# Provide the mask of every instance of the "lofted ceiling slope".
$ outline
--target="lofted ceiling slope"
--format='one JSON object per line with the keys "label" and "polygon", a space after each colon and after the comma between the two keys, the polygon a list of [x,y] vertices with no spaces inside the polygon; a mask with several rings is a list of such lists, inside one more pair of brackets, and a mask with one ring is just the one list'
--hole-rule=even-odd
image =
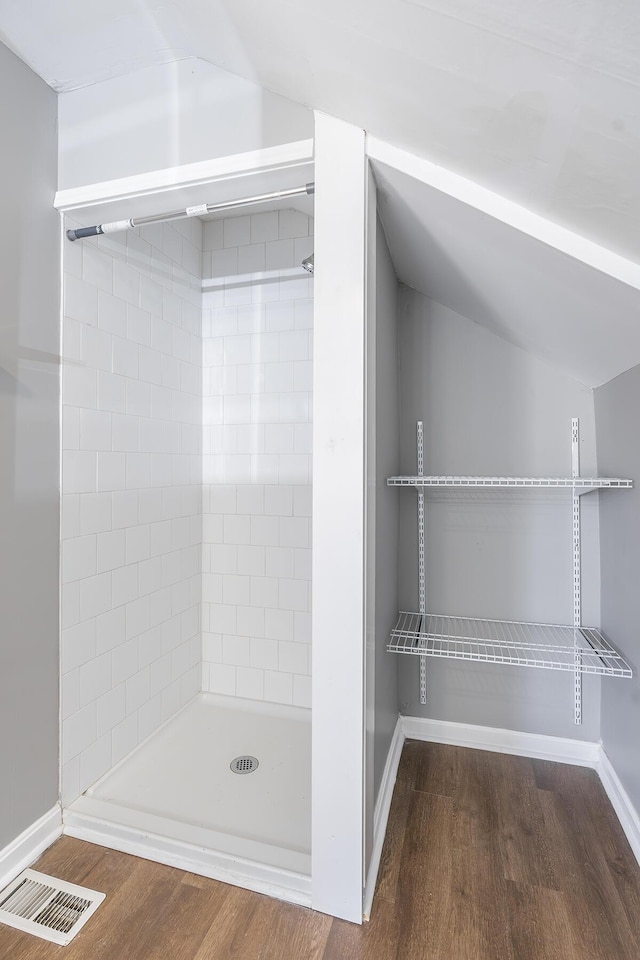
{"label": "lofted ceiling slope", "polygon": [[324,0],[316,4],[301,4],[292,0],[113,0],[109,5],[89,4],[84,0],[1,0],[0,37],[56,90],[65,91],[131,72],[147,65],[197,57],[257,82],[276,93],[344,119],[385,140],[449,168],[640,263],[640,7],[635,0],[419,0]]}

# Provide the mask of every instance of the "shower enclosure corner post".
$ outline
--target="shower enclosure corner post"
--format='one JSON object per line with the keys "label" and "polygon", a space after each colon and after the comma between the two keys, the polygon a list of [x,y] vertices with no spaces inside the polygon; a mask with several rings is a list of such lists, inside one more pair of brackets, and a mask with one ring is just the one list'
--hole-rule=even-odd
{"label": "shower enclosure corner post", "polygon": [[313,645],[312,824],[312,908],[357,923],[362,923],[364,863],[364,712],[365,636],[364,613],[365,503],[365,331],[367,170],[364,131],[325,115],[316,112],[315,205],[315,253],[318,262],[314,287],[313,571],[312,618]]}

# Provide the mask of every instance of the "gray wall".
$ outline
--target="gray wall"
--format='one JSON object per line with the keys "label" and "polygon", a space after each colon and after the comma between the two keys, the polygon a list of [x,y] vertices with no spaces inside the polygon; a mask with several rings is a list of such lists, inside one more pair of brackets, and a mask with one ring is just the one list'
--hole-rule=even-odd
{"label": "gray wall", "polygon": [[640,745],[638,739],[640,719],[640,636],[637,625],[638,586],[640,581],[640,446],[638,428],[638,412],[640,408],[640,367],[636,367],[595,390],[595,405],[599,472],[604,475],[627,477],[634,480],[635,486],[631,491],[600,493],[601,583],[602,626],[605,634],[636,669],[633,679],[604,679],[602,686],[602,738],[605,750],[636,809],[640,809]]}
{"label": "gray wall", "polygon": [[[471,321],[403,286],[399,300],[402,473],[415,473],[415,423],[422,418],[425,426],[425,472],[434,474],[550,476],[571,474],[571,416],[580,416],[582,473],[595,470],[595,430],[592,392]],[[478,491],[429,495],[426,506],[427,607],[433,612],[492,618],[572,623],[572,568],[571,501],[567,494],[524,492],[519,494]],[[573,724],[573,679],[571,673],[436,660],[428,661],[428,704],[419,705],[418,658],[400,657],[400,695],[403,714],[593,740],[600,736],[600,679],[585,678],[583,726]],[[583,622],[599,626],[599,555],[597,498],[583,497]],[[400,609],[417,609],[416,496],[408,490],[401,492]]]}
{"label": "gray wall", "polygon": [[58,592],[59,518],[59,218],[52,206],[57,175],[56,142],[57,103],[55,93],[0,43],[0,128],[2,132],[0,175],[3,228],[0,234],[0,440],[2,447],[0,466],[0,722],[4,732],[0,742],[0,850],[52,807],[58,798]]}
{"label": "gray wall", "polygon": [[375,517],[376,532],[375,555],[375,694],[374,751],[374,797],[377,798],[383,772],[399,711],[398,680],[398,658],[386,652],[386,642],[397,615],[398,605],[398,581],[397,564],[399,529],[399,491],[386,486],[386,478],[396,473],[400,455],[399,428],[399,383],[397,322],[396,318],[398,285],[383,230],[378,220],[377,228],[376,319],[376,396]]}

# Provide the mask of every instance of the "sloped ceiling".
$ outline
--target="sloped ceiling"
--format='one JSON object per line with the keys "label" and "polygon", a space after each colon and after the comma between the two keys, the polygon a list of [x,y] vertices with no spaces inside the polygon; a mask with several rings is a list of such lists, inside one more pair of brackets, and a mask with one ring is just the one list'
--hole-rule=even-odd
{"label": "sloped ceiling", "polygon": [[590,387],[597,387],[640,363],[640,290],[534,237],[493,216],[383,162],[373,162],[378,191],[378,206],[396,271],[399,280],[555,367],[566,375]]}
{"label": "sloped ceiling", "polygon": [[54,88],[63,91],[127,73],[152,63],[197,57],[256,81],[279,94],[347,120],[388,141],[460,173],[628,257],[640,261],[640,6],[636,0],[419,0],[327,0],[305,4],[295,0],[113,0],[108,4],[88,3],[84,0],[1,0],[0,36]]}

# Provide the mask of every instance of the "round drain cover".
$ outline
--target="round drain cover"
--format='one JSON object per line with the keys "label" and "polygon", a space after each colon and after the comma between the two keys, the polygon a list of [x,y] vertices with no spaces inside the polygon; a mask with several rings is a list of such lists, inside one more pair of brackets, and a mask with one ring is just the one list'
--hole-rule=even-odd
{"label": "round drain cover", "polygon": [[237,757],[231,762],[230,767],[231,771],[237,774],[248,774],[253,772],[259,767],[259,761],[254,757],[246,755]]}

